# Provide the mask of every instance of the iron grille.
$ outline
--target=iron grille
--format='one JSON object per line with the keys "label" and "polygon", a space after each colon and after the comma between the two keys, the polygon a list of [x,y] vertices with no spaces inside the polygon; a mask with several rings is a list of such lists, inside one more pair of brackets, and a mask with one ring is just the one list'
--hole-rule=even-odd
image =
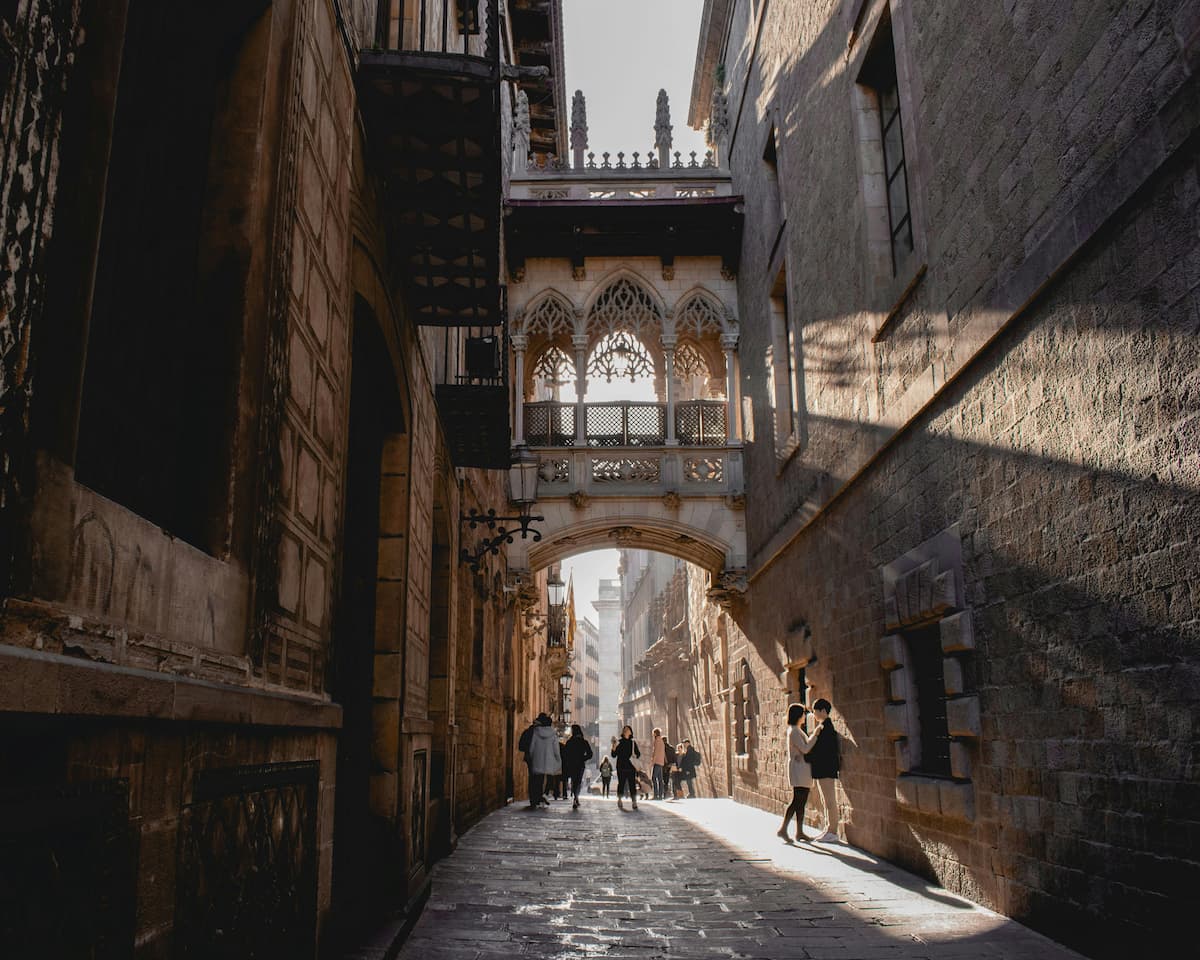
{"label": "iron grille", "polygon": [[590,404],[586,405],[587,444],[592,447],[621,446],[661,446],[666,442],[666,405],[654,403],[614,402]]}
{"label": "iron grille", "polygon": [[576,407],[572,404],[550,401],[525,403],[525,440],[530,446],[566,447],[573,446],[575,442],[576,426]]}
{"label": "iron grille", "polygon": [[210,960],[259,960],[276,957],[305,958],[314,957],[317,892],[317,801],[319,769],[316,761],[209,770],[197,774],[192,804],[185,806],[181,820],[176,910],[177,957]]}
{"label": "iron grille", "polygon": [[129,824],[129,786],[123,778],[52,788],[5,788],[0,791],[0,955],[8,960],[31,960],[52,957],[67,960],[105,960],[132,955],[136,898],[135,835]]}
{"label": "iron grille", "polygon": [[727,438],[726,407],[724,401],[685,401],[676,405],[675,413],[677,438],[681,444],[696,446],[716,446],[725,445]]}

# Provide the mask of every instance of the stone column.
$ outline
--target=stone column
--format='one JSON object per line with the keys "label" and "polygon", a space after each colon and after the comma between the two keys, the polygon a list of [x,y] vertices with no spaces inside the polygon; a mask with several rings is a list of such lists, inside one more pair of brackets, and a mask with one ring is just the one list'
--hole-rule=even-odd
{"label": "stone column", "polygon": [[727,420],[727,439],[734,443],[741,443],[741,432],[739,420],[740,408],[739,385],[737,373],[737,355],[736,350],[738,339],[736,335],[725,334],[721,338],[721,343],[724,353],[726,368]]}
{"label": "stone column", "polygon": [[675,419],[676,387],[674,373],[675,351],[677,344],[677,336],[673,334],[663,334],[661,340],[664,350],[665,371],[666,375],[667,413],[666,446],[677,445],[675,426]]}
{"label": "stone column", "polygon": [[515,352],[515,399],[514,422],[514,435],[513,446],[519,446],[524,444],[524,423],[525,379],[524,367],[525,361],[525,353],[528,342],[527,335],[513,335],[511,339],[513,348]]}
{"label": "stone column", "polygon": [[576,411],[576,446],[582,448],[586,446],[586,408],[585,404],[587,387],[587,357],[586,353],[587,343],[587,334],[575,334],[572,338],[575,354],[577,404]]}

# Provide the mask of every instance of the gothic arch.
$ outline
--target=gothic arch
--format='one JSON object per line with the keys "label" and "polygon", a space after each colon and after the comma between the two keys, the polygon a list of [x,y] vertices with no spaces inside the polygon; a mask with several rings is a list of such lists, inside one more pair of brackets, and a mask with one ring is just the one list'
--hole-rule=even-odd
{"label": "gothic arch", "polygon": [[566,295],[551,286],[541,291],[529,300],[522,310],[517,332],[527,336],[543,335],[551,340],[563,335],[569,337],[577,332],[575,306]]}
{"label": "gothic arch", "polygon": [[588,510],[589,518],[559,525],[547,524],[542,541],[528,548],[529,569],[537,570],[587,550],[629,546],[664,553],[698,565],[716,576],[729,565],[733,546],[709,531],[679,520],[653,516],[649,511],[643,516],[629,516],[616,502],[611,505],[620,515],[609,516],[598,499]]}
{"label": "gothic arch", "polygon": [[695,285],[676,300],[672,315],[676,334],[701,339],[710,335],[717,337],[738,333],[737,322],[719,297],[702,285]]}
{"label": "gothic arch", "polygon": [[624,329],[638,336],[650,350],[658,349],[668,309],[651,282],[627,267],[618,267],[596,283],[584,306],[584,328],[587,335],[589,351],[600,338],[618,329]]}

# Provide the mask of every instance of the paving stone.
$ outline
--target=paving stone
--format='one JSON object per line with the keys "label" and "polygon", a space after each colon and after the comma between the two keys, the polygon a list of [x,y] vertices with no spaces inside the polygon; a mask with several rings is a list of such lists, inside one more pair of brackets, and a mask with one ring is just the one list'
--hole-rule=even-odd
{"label": "paving stone", "polygon": [[637,812],[619,810],[613,801],[591,798],[577,812],[563,802],[533,817],[513,807],[491,813],[460,839],[458,849],[434,870],[432,897],[399,956],[408,960],[435,958],[603,958],[607,960],[683,960],[700,957],[745,960],[954,960],[958,957],[1015,960],[1076,960],[1080,955],[1011,920],[951,894],[885,861],[844,844],[781,843],[775,815],[724,799],[642,806]]}

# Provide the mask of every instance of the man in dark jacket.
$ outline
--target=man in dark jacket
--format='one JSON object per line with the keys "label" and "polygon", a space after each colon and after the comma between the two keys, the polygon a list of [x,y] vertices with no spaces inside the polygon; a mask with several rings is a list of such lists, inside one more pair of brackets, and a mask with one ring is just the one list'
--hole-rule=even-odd
{"label": "man in dark jacket", "polygon": [[586,762],[592,758],[593,752],[579,724],[571,724],[572,735],[561,747],[562,771],[564,786],[569,781],[574,798],[573,809],[579,807],[579,795]]}
{"label": "man in dark jacket", "polygon": [[840,819],[836,790],[836,785],[840,769],[840,747],[838,735],[830,718],[832,706],[829,700],[822,698],[813,703],[812,713],[819,726],[817,739],[807,755],[813,778],[819,788],[826,811],[826,828],[824,833],[817,838],[818,842],[841,842],[838,832]]}

